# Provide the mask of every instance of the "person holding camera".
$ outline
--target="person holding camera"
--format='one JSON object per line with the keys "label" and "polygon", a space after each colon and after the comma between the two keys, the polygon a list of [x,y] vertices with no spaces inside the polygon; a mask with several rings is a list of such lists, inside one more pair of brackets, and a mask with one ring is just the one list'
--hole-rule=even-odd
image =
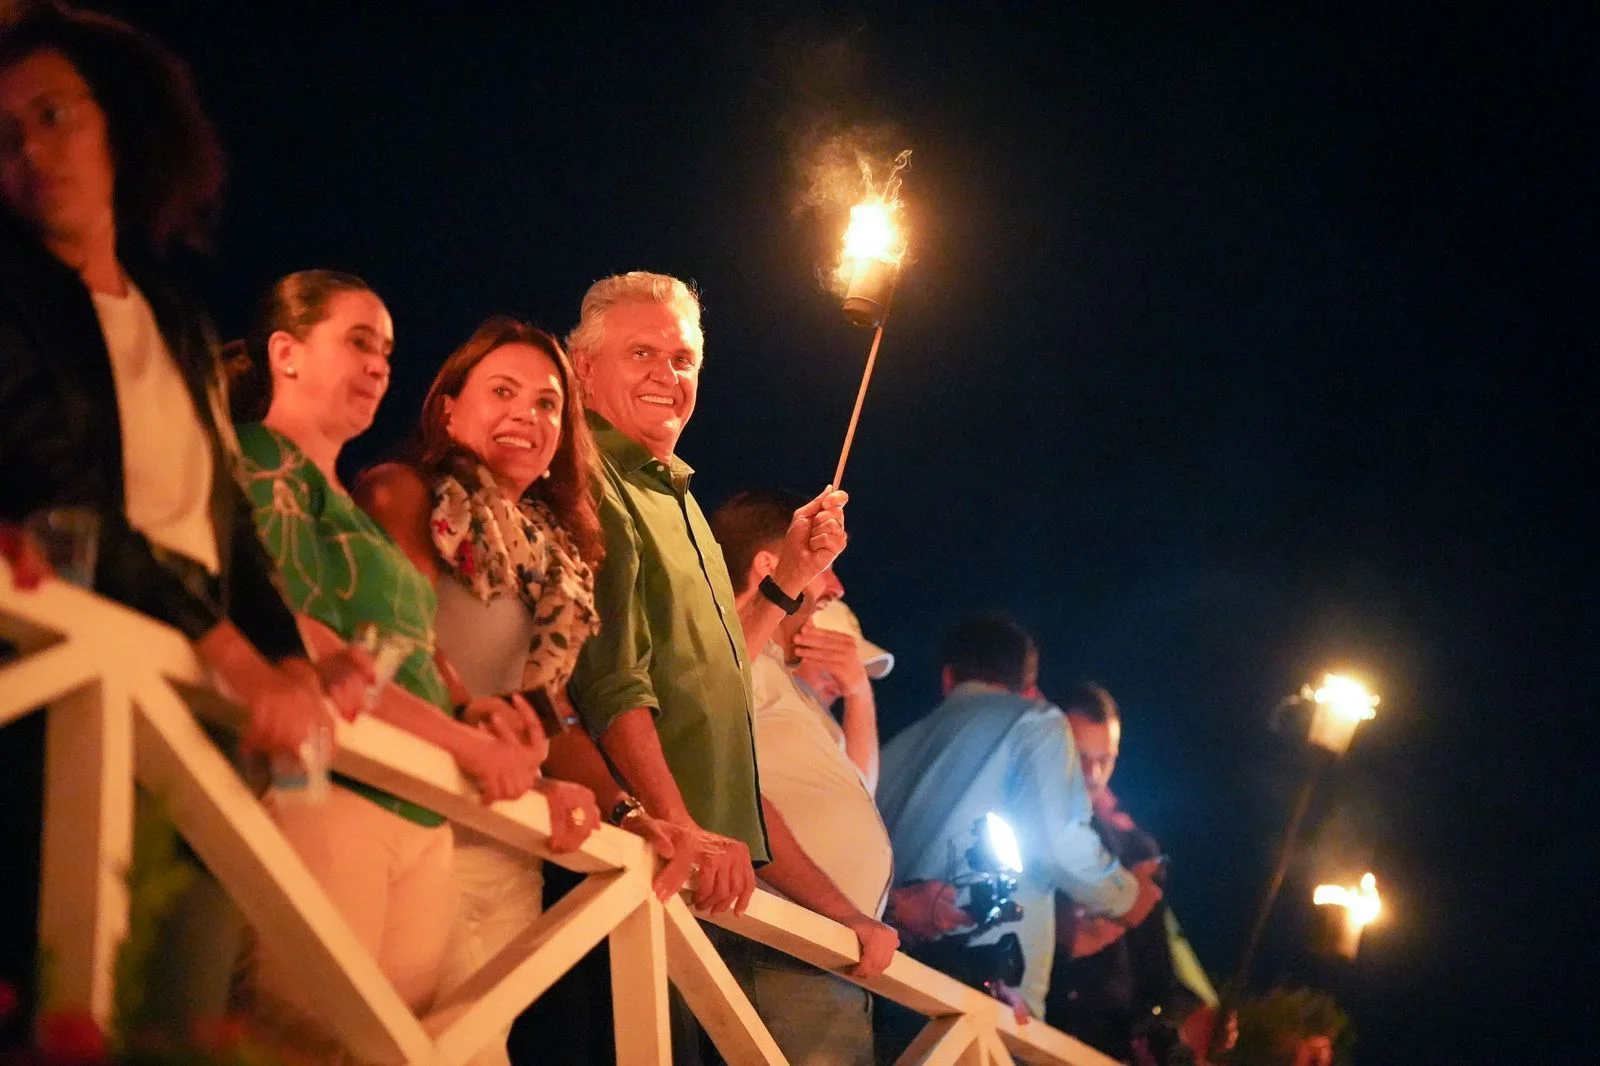
{"label": "person holding camera", "polygon": [[[1080,915],[1081,907],[1061,894],[1056,899],[1058,948],[1050,978],[1045,1015],[1047,1022],[1120,1061],[1186,1066],[1203,1061],[1214,1009],[1181,982],[1174,965],[1166,925],[1166,902],[1159,903],[1150,921],[1125,932],[1107,919]],[[1094,813],[1092,825],[1107,849],[1125,864],[1161,859],[1161,846],[1122,809],[1108,786],[1120,751],[1121,711],[1108,691],[1096,683],[1082,683],[1063,693],[1058,705],[1067,718]]]}
{"label": "person holding camera", "polygon": [[[1065,892],[1090,915],[1107,918],[1122,930],[1140,925],[1161,898],[1153,862],[1126,869],[1107,851],[1091,824],[1093,812],[1070,731],[1059,709],[1023,695],[1037,683],[1038,657],[1033,640],[1014,620],[992,613],[960,622],[945,638],[939,659],[944,702],[884,747],[878,802],[893,845],[898,884],[934,880],[957,886],[957,899],[977,928],[906,948],[909,954],[963,970],[955,975],[1041,1016],[1055,949],[1053,894]],[[918,1020],[883,1010],[878,1033],[880,1056],[910,1042]]]}

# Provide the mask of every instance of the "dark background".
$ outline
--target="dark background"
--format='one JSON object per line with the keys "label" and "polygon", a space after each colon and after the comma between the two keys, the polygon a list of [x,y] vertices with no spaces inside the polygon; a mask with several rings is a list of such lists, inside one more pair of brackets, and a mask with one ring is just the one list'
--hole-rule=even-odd
{"label": "dark background", "polygon": [[[1361,1064],[1585,1062],[1600,1013],[1591,931],[1595,909],[1593,418],[1586,370],[1595,357],[1595,43],[1582,5],[1396,4],[1292,14],[1286,4],[1216,13],[1209,4],[866,5],[798,15],[787,5],[385,5],[174,3],[112,4],[188,57],[232,158],[233,178],[218,256],[193,276],[227,334],[241,331],[253,297],[279,274],[313,265],[354,270],[377,286],[397,321],[396,381],[375,428],[349,455],[369,461],[411,425],[436,364],[488,312],[514,311],[565,332],[590,280],[641,267],[695,279],[705,294],[708,343],[700,409],[681,446],[707,509],[744,486],[818,489],[831,473],[867,344],[813,279],[838,230],[794,211],[802,133],[854,123],[895,125],[884,146],[916,149],[905,187],[917,260],[903,283],[849,472],[851,548],[838,567],[870,635],[900,656],[879,697],[888,733],[936,702],[933,645],[944,627],[973,608],[1008,607],[1039,635],[1047,691],[1094,676],[1122,702],[1128,729],[1116,791],[1173,856],[1171,899],[1214,978],[1231,970],[1295,784],[1294,752],[1266,723],[1276,701],[1333,664],[1358,669],[1385,695],[1381,713],[1327,783],[1256,980],[1321,978],[1356,1017]],[[1353,968],[1314,967],[1300,937],[1311,882],[1372,868],[1390,907]]]}

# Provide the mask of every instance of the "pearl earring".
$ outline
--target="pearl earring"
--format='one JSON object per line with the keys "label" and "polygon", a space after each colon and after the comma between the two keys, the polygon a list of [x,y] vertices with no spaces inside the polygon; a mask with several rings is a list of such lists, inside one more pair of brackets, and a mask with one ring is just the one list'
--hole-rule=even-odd
{"label": "pearl earring", "polygon": [[296,378],[298,375],[298,369],[292,365],[284,367],[284,375],[291,378]]}
{"label": "pearl earring", "polygon": [[540,479],[548,479],[551,475],[551,471],[548,467],[540,474]]}

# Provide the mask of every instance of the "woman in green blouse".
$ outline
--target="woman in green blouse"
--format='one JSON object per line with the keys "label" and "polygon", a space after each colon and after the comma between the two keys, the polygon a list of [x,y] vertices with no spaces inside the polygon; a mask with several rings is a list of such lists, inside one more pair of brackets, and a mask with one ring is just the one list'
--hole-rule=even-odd
{"label": "woman in green blouse", "polygon": [[[351,501],[334,468],[344,443],[368,429],[388,384],[393,325],[381,300],[358,278],[326,271],[305,271],[284,277],[263,297],[250,338],[231,354],[243,365],[235,407],[240,426],[240,479],[254,506],[254,519],[312,649],[326,654],[344,646],[366,625],[413,645],[374,707],[375,714],[449,751],[488,801],[514,798],[537,784],[548,745],[541,733],[515,738],[466,725],[454,718],[452,690],[434,655],[434,588],[378,526]],[[453,831],[442,815],[336,773],[329,798],[319,805],[274,803],[276,821],[407,1003],[424,1011],[433,999],[456,923],[457,892],[452,874]],[[321,1033],[312,1001],[299,986],[290,962],[262,944],[255,975],[257,1012],[263,1022],[290,1040]],[[494,700],[495,707],[472,706],[473,718],[521,717],[523,711]],[[258,395],[271,396],[263,416]],[[256,410],[239,409],[254,398]]]}

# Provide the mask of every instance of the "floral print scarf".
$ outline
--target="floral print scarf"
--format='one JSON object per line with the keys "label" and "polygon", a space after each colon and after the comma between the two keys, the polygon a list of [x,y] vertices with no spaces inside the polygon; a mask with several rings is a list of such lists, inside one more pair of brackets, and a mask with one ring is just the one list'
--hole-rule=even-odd
{"label": "floral print scarf", "polygon": [[442,476],[433,486],[434,505],[430,525],[433,542],[452,574],[485,605],[498,596],[519,595],[534,615],[535,629],[524,664],[522,688],[558,691],[570,680],[581,645],[600,628],[594,600],[594,574],[553,512],[543,502],[509,500],[486,469],[478,467],[477,488],[470,488],[454,476]]}

